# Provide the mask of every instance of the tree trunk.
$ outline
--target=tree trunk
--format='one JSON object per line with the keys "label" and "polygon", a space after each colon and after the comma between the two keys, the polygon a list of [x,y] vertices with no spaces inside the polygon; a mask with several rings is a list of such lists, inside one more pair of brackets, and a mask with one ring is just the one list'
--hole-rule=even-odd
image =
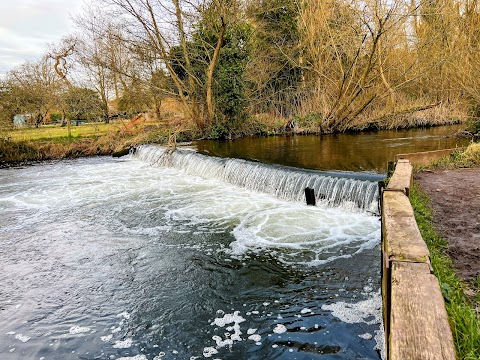
{"label": "tree trunk", "polygon": [[221,30],[213,56],[208,68],[207,75],[206,89],[206,93],[207,113],[209,122],[212,123],[214,118],[214,111],[212,89],[213,79],[213,75],[216,64],[218,61],[219,55],[223,42],[226,27],[223,17],[222,19],[222,26]]}

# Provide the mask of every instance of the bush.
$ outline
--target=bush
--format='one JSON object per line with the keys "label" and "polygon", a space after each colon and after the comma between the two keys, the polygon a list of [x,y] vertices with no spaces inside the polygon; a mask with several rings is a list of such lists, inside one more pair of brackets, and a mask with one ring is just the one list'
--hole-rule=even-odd
{"label": "bush", "polygon": [[318,126],[323,117],[323,115],[319,113],[310,113],[303,116],[297,115],[292,119],[292,121],[297,127],[301,128],[305,128],[309,129],[314,128]]}
{"label": "bush", "polygon": [[62,114],[58,113],[51,113],[50,116],[51,121],[54,122],[60,122],[62,119]]}

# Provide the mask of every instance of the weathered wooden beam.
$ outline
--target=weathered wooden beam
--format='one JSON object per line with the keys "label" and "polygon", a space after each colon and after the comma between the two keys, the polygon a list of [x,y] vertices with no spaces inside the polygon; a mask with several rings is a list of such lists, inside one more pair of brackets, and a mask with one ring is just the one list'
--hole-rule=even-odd
{"label": "weathered wooden beam", "polygon": [[393,262],[391,272],[391,299],[389,349],[389,360],[456,360],[455,349],[442,294],[436,277],[430,273],[429,264],[400,262]]}
{"label": "weathered wooden beam", "polygon": [[405,195],[409,196],[410,192],[410,188],[412,187],[413,177],[413,168],[408,160],[398,160],[397,165],[396,163],[395,171],[392,176],[387,186],[386,190],[391,191],[402,191]]}
{"label": "weathered wooden beam", "polygon": [[386,189],[382,192],[382,249],[383,253],[382,270],[382,295],[384,303],[384,320],[387,337],[387,346],[388,360],[454,360],[456,356],[451,330],[449,326],[445,305],[438,281],[431,271],[429,250],[422,237],[414,217],[414,212],[408,197],[412,183],[412,167],[408,160],[399,159],[395,170]]}
{"label": "weathered wooden beam", "polygon": [[397,260],[401,261],[424,262],[429,263],[430,252],[421,235],[414,217],[413,209],[408,198],[402,192],[390,191],[384,191],[382,204],[383,234],[383,248],[389,261]]}

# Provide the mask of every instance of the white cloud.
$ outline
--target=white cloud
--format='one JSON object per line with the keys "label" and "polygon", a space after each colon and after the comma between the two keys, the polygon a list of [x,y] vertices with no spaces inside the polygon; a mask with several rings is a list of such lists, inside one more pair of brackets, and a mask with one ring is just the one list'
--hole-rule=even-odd
{"label": "white cloud", "polygon": [[49,44],[59,41],[63,37],[72,32],[73,28],[73,23],[72,18],[79,13],[85,0],[0,0],[0,73],[4,73],[9,70],[27,60],[34,61],[40,58],[46,51]]}

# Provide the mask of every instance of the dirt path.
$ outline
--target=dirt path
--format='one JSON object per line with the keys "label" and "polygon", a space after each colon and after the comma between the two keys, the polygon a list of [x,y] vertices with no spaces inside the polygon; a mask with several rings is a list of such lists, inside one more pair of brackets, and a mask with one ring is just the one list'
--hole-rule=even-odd
{"label": "dirt path", "polygon": [[454,265],[460,277],[465,280],[473,280],[480,275],[480,168],[472,169],[445,170],[425,171],[414,175],[421,187],[431,198],[431,206],[434,211],[434,224],[449,242],[448,253],[454,260]]}

